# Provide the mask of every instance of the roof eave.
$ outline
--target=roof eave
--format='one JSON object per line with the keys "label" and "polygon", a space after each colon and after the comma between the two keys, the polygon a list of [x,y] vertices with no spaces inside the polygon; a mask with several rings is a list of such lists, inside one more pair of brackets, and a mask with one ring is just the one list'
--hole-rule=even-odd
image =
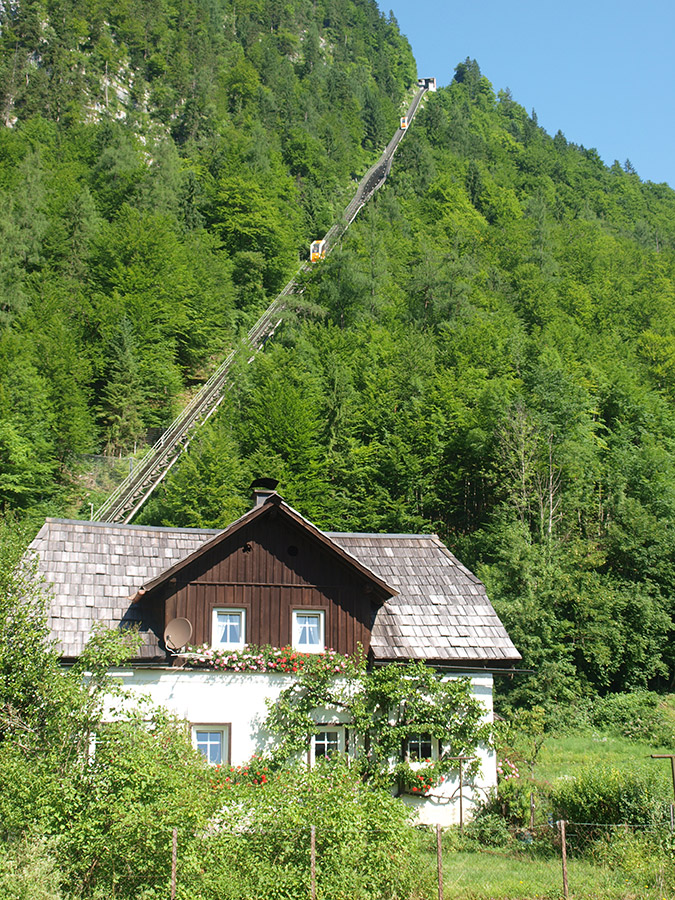
{"label": "roof eave", "polygon": [[516,665],[522,661],[522,657],[503,659],[443,659],[422,657],[407,659],[399,657],[385,657],[373,655],[372,661],[374,666],[380,666],[396,664],[405,665],[409,662],[422,662],[431,668],[441,670],[461,672],[498,672],[502,674],[519,673],[530,670],[515,669]]}

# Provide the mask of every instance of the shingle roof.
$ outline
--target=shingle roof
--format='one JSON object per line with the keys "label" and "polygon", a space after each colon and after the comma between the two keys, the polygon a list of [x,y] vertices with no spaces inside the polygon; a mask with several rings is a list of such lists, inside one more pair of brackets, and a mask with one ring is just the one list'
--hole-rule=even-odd
{"label": "shingle roof", "polygon": [[404,660],[422,658],[458,664],[470,661],[498,665],[521,658],[492,606],[482,582],[457,560],[436,535],[400,535],[327,533],[331,538],[398,591],[377,613],[371,639],[371,647],[376,658]]}
{"label": "shingle roof", "polygon": [[[398,592],[378,610],[373,629],[371,646],[376,659],[428,659],[451,664],[478,663],[498,666],[521,658],[489,602],[483,584],[457,560],[436,536],[326,533],[326,537]],[[121,622],[139,621],[146,638],[140,655],[149,658],[157,656],[159,623],[141,622],[139,605],[130,602],[136,591],[220,533],[216,530],[163,528],[69,520],[48,519],[29,548],[38,555],[41,574],[53,585],[49,622],[61,653],[67,657],[79,656],[96,621],[115,627]]]}
{"label": "shingle roof", "polygon": [[[50,608],[50,625],[59,650],[65,657],[76,657],[81,653],[96,621],[115,628],[121,622],[139,622],[140,610],[130,599],[140,586],[192,552],[218,532],[214,530],[161,528],[70,520],[47,519],[28,549],[38,555],[40,572],[52,586]],[[141,628],[147,637],[140,654],[150,658],[156,655],[158,645],[156,637],[145,622]]]}

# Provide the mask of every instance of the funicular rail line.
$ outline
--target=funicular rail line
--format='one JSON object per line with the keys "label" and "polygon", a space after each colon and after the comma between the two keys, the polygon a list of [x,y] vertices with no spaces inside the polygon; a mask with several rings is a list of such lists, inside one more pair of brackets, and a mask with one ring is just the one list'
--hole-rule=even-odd
{"label": "funicular rail line", "polygon": [[[274,334],[281,323],[284,311],[288,305],[287,297],[305,290],[298,282],[301,275],[310,271],[311,264],[304,263],[251,329],[244,340],[233,349],[157,441],[137,464],[132,472],[116,489],[93,515],[97,521],[129,523],[163,479],[188,445],[196,430],[208,420],[222,402],[230,380],[230,371],[236,358],[247,352],[249,363]],[[391,168],[393,156],[407,129],[398,128],[377,162],[369,169],[361,180],[354,197],[344,211],[340,220],[333,225],[324,238],[326,254],[330,252],[364,206],[385,182]],[[407,124],[411,123],[429,84],[423,82],[417,91],[407,111]]]}

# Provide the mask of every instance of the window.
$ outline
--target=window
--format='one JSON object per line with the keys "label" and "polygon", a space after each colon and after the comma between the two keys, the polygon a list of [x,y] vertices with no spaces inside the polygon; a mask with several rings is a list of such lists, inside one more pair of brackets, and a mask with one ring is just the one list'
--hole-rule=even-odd
{"label": "window", "polygon": [[320,611],[293,610],[292,641],[293,647],[304,652],[323,652],[325,648],[325,613]]}
{"label": "window", "polygon": [[418,761],[432,758],[433,752],[433,742],[431,736],[426,733],[412,733],[407,740],[407,756],[409,761]]}
{"label": "window", "polygon": [[217,648],[242,648],[245,643],[245,609],[213,609],[212,630],[212,647]]}
{"label": "window", "polygon": [[192,729],[193,741],[194,746],[202,753],[208,763],[213,765],[229,764],[230,753],[229,742],[229,725],[194,725]]}
{"label": "window", "polygon": [[339,753],[339,734],[338,730],[323,730],[314,735],[314,758],[327,757]]}
{"label": "window", "polygon": [[318,731],[312,736],[309,754],[309,763],[312,764],[319,758],[332,756],[346,752],[346,734],[344,726],[326,725],[320,725]]}

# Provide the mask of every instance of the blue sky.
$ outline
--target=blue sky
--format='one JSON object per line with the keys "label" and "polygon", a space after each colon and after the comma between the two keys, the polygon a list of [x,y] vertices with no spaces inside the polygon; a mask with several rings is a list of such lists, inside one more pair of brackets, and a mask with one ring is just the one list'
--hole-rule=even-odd
{"label": "blue sky", "polygon": [[645,0],[642,4],[620,0],[568,0],[564,5],[532,0],[443,2],[439,0],[378,0],[384,13],[392,9],[402,32],[408,37],[418,64],[418,75],[435,75],[440,86],[451,82],[456,64],[468,57],[475,58],[495,89],[510,88],[514,99],[530,111],[535,108],[540,125],[553,135],[560,129],[569,141],[596,149],[607,164],[629,159],[643,180],[666,182],[675,188],[675,117],[673,113],[673,92],[675,88],[675,3],[671,0]]}

